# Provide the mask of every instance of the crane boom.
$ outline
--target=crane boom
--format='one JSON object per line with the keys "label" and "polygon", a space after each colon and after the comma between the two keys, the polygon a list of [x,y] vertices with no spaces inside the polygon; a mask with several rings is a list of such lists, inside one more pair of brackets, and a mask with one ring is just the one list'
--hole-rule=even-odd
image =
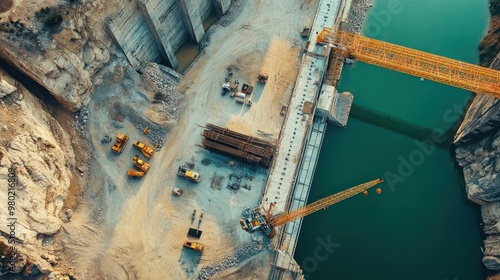
{"label": "crane boom", "polygon": [[282,225],[311,214],[321,209],[329,206],[344,200],[369,189],[370,188],[384,181],[382,177],[378,179],[374,180],[352,187],[348,189],[316,201],[303,207],[289,212],[279,216],[276,216],[270,219],[269,224],[274,227]]}
{"label": "crane boom", "polygon": [[468,90],[481,94],[486,94],[500,99],[500,71],[432,54],[369,38],[356,34],[345,31],[324,27],[317,37],[316,42],[322,44],[330,44],[335,48],[342,49],[357,60],[370,64],[449,85]]}

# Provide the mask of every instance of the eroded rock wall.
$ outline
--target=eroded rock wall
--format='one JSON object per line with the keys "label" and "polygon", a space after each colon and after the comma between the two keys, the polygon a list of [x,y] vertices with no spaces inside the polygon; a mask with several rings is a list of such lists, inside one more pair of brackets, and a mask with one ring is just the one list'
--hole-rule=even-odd
{"label": "eroded rock wall", "polygon": [[[0,102],[0,220],[5,221],[14,221],[13,225],[6,222],[0,223],[0,243],[12,245],[12,240],[16,241],[14,247],[23,255],[21,264],[36,263],[40,270],[47,272],[51,272],[51,264],[41,256],[47,257],[46,252],[41,253],[42,243],[42,236],[52,235],[60,229],[63,223],[60,217],[64,206],[64,201],[68,192],[76,163],[70,138],[58,121],[52,117],[45,105],[10,76],[0,71],[0,80],[5,87],[13,91],[7,94],[0,88],[4,95]],[[8,184],[8,178],[14,178],[13,186]],[[24,265],[19,265],[13,271],[22,269]]]}
{"label": "eroded rock wall", "polygon": [[[500,100],[489,96],[477,95],[468,110],[461,126],[455,135],[455,148],[457,161],[463,170],[468,198],[481,206],[481,210],[484,226],[484,231],[487,236],[484,245],[485,249],[483,258],[483,262],[488,269],[495,270],[500,270],[500,156]],[[500,57],[498,54],[491,66],[496,69],[500,69],[498,61]]]}

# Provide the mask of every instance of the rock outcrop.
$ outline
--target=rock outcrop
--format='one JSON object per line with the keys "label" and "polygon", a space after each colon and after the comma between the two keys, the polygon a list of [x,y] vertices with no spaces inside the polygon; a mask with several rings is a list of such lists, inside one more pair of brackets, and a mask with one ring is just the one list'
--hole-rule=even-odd
{"label": "rock outcrop", "polygon": [[[42,237],[52,235],[60,229],[63,223],[59,217],[67,194],[76,164],[74,153],[69,136],[57,121],[47,112],[47,108],[38,99],[12,78],[0,72],[0,80],[3,86],[0,90],[3,96],[0,103],[0,117],[2,121],[0,127],[0,219],[5,222],[0,223],[0,243],[4,246],[14,246],[21,256],[17,264],[11,271],[15,271],[27,264],[37,263],[37,268],[44,272],[51,272],[51,265],[49,261],[43,259],[43,255],[39,251],[42,246]],[[2,88],[13,89],[10,93]],[[13,225],[6,222],[13,221]]]}
{"label": "rock outcrop", "polygon": [[[500,99],[477,94],[468,110],[461,126],[455,136],[455,144],[456,159],[463,170],[468,198],[481,206],[481,211],[484,224],[484,231],[487,236],[484,245],[485,249],[483,259],[484,266],[492,270],[500,270]],[[500,53],[491,64],[493,68],[500,69]]]}
{"label": "rock outcrop", "polygon": [[[48,90],[63,106],[72,111],[77,111],[89,101],[93,86],[91,77],[111,58],[109,49],[112,45],[111,39],[106,35],[103,22],[105,17],[109,14],[114,1],[105,2],[101,1],[38,1],[38,4],[34,4],[29,1],[15,1],[14,6],[4,13],[0,14],[0,57],[27,75]],[[57,15],[61,17],[60,22],[53,23],[49,20],[57,19]],[[26,5],[33,8],[22,13]]]}

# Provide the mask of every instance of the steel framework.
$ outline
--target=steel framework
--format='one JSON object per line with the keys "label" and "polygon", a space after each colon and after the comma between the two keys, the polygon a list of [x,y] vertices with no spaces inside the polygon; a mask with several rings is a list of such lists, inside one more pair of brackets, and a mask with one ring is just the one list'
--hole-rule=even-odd
{"label": "steel framework", "polygon": [[276,216],[270,219],[269,224],[275,227],[288,223],[311,214],[319,210],[344,200],[365,191],[374,186],[385,181],[381,178],[374,180],[352,187],[348,189],[332,195],[316,201],[303,207],[289,212],[279,216]]}
{"label": "steel framework", "polygon": [[482,94],[490,95],[496,98],[500,98],[500,71],[495,70],[432,54],[381,41],[344,31],[324,27],[317,37],[316,42],[322,44],[328,44],[333,47],[343,50],[347,56],[352,56],[357,60],[370,64],[438,82]]}

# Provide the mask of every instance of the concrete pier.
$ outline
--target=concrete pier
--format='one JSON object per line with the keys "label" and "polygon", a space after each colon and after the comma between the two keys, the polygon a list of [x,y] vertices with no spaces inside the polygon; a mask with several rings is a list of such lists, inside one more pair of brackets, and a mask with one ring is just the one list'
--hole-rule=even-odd
{"label": "concrete pier", "polygon": [[197,43],[199,43],[204,34],[204,30],[202,22],[198,8],[195,4],[193,0],[178,0],[183,13],[183,19],[186,25],[188,33],[191,39]]}
{"label": "concrete pier", "polygon": [[139,0],[138,4],[144,15],[155,40],[156,44],[163,59],[167,63],[169,67],[175,69],[179,66],[171,43],[167,34],[166,33],[164,28],[161,28],[161,24],[160,20],[162,11],[162,6],[158,1],[155,6],[150,0]]}
{"label": "concrete pier", "polygon": [[[350,93],[338,93],[334,86],[323,84],[329,61],[329,49],[316,44],[316,37],[323,27],[337,28],[346,3],[341,0],[320,0],[305,54],[303,58],[288,109],[287,116],[282,129],[278,146],[278,151],[271,169],[261,204],[264,209],[268,209],[270,203],[274,203],[273,215],[282,214],[306,205],[325,131],[328,123],[342,127],[346,125],[353,98]],[[299,235],[302,219],[298,219],[275,229],[277,233],[273,241],[275,253],[270,279],[288,279],[293,276],[297,279],[302,279],[302,273],[300,267],[293,258]]]}
{"label": "concrete pier", "polygon": [[106,24],[114,41],[122,50],[130,64],[137,69],[142,62],[153,62],[165,64],[176,70],[178,63],[175,54],[188,39],[199,43],[204,34],[203,22],[215,11],[219,13],[226,13],[231,3],[231,0],[133,0],[123,2],[115,14],[106,20]]}

